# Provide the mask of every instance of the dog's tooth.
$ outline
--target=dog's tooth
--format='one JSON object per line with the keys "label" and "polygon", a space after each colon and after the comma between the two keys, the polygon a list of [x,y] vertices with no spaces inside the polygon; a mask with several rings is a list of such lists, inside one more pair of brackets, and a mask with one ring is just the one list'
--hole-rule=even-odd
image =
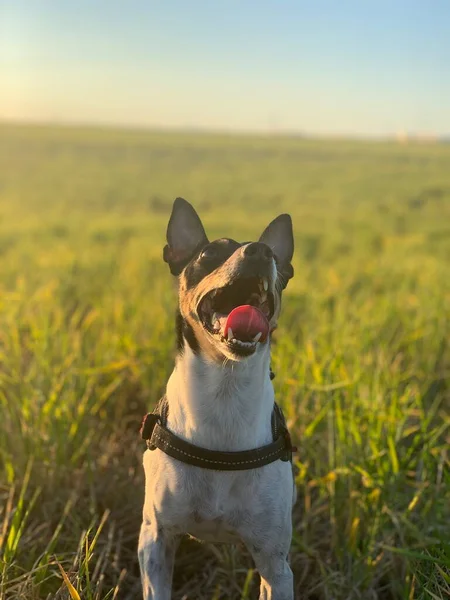
{"label": "dog's tooth", "polygon": [[229,340],[236,341],[233,338],[233,332],[231,328],[228,328],[227,336],[229,341],[231,341]]}
{"label": "dog's tooth", "polygon": [[237,340],[238,345],[239,345],[245,348],[249,348],[253,346],[254,344],[251,342],[246,342],[239,340]]}
{"label": "dog's tooth", "polygon": [[263,285],[264,291],[266,291],[267,293],[268,287],[268,282],[267,278],[263,278]]}
{"label": "dog's tooth", "polygon": [[256,342],[250,341],[243,341],[235,338],[231,338],[233,339],[229,340],[231,343],[239,347],[248,349],[257,347],[256,346]]}
{"label": "dog's tooth", "polygon": [[253,339],[253,342],[257,343],[261,337],[262,336],[262,332],[258,332],[260,333],[257,333]]}
{"label": "dog's tooth", "polygon": [[267,294],[265,291],[261,293],[261,301],[262,303],[266,302],[267,298]]}

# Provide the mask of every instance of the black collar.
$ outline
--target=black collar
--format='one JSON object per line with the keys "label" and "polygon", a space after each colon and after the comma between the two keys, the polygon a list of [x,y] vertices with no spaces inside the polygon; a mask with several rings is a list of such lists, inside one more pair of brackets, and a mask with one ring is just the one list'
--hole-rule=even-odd
{"label": "black collar", "polygon": [[215,451],[197,446],[173,434],[166,426],[168,410],[168,404],[165,396],[160,402],[153,413],[148,413],[144,418],[141,429],[141,437],[146,440],[149,450],[160,449],[168,455],[184,463],[208,469],[226,471],[233,471],[257,468],[279,460],[292,462],[292,452],[296,450],[292,446],[290,437],[283,413],[275,402],[272,417],[272,426],[273,442],[269,444],[255,449],[238,452]]}

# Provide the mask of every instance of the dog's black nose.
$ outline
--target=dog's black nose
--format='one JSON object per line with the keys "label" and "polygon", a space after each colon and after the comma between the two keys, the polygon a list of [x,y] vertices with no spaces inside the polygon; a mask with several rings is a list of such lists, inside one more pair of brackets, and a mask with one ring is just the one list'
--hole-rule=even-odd
{"label": "dog's black nose", "polygon": [[273,253],[270,247],[263,243],[258,242],[251,243],[244,248],[244,256],[254,259],[268,261],[273,258]]}

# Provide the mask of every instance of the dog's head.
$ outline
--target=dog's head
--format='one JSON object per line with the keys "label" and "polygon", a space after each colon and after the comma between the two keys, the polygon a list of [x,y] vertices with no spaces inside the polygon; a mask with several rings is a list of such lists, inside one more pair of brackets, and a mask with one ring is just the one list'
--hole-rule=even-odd
{"label": "dog's head", "polygon": [[179,278],[179,302],[178,333],[180,350],[186,340],[193,350],[220,361],[226,358],[237,361],[263,350],[277,324],[281,306],[281,293],[294,273],[291,263],[294,246],[291,217],[286,214],[280,215],[268,225],[257,242],[239,243],[231,239],[223,238],[209,242],[200,218],[192,206],[182,198],[176,198],[167,229],[167,244],[164,249],[164,259],[169,265],[172,274]]}

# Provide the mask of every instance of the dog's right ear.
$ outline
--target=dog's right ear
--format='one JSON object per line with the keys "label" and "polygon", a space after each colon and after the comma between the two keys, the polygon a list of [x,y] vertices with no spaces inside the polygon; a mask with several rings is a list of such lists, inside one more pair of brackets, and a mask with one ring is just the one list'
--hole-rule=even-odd
{"label": "dog's right ear", "polygon": [[167,240],[168,244],[164,247],[163,254],[164,261],[168,263],[172,274],[178,276],[198,251],[208,243],[208,239],[201,221],[197,213],[190,203],[182,198],[176,198],[173,205],[172,211],[167,230]]}
{"label": "dog's right ear", "polygon": [[264,231],[259,240],[269,246],[272,250],[276,260],[278,273],[280,274],[284,289],[287,285],[288,281],[293,277],[294,272],[291,264],[294,250],[294,243],[292,221],[290,215],[286,214],[282,214],[271,222]]}

